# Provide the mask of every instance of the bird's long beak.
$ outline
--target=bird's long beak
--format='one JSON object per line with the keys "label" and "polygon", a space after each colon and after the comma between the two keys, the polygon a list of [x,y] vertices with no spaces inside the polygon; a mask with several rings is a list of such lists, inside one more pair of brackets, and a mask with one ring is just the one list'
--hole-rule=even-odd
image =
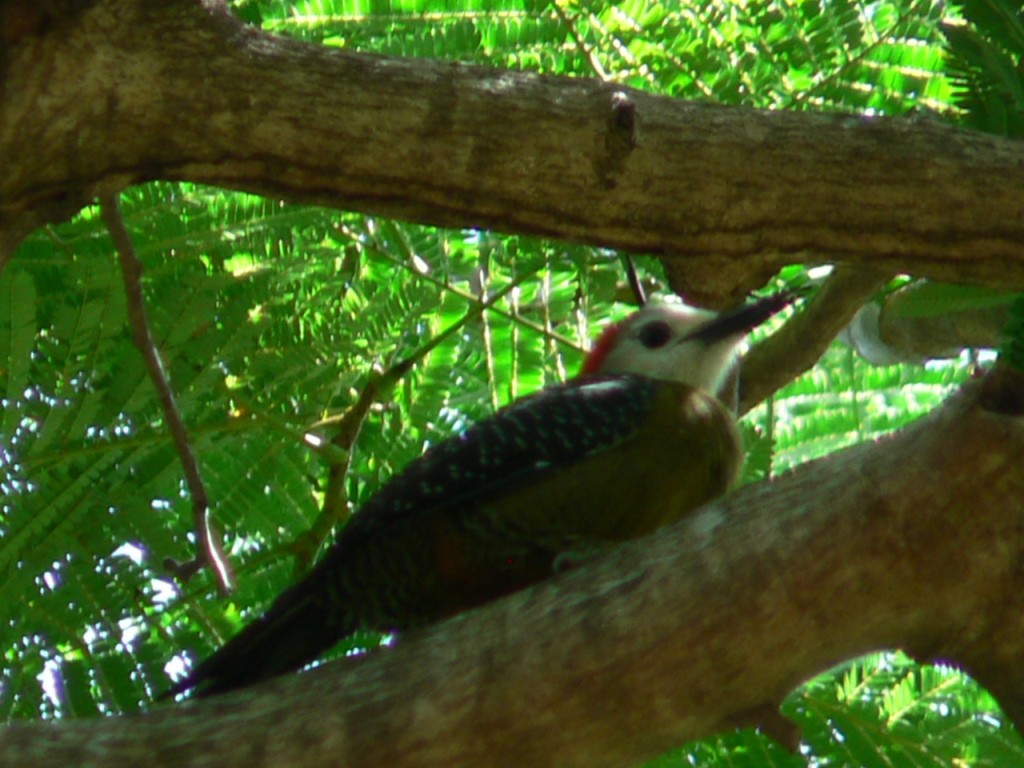
{"label": "bird's long beak", "polygon": [[722,313],[712,319],[681,339],[680,342],[691,340],[699,340],[709,345],[733,337],[742,336],[788,305],[796,298],[796,294],[790,291],[784,291]]}

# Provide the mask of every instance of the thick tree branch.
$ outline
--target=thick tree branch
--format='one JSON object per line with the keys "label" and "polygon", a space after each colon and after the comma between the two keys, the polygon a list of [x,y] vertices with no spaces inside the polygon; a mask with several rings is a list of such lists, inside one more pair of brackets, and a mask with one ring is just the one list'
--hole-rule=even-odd
{"label": "thick tree branch", "polygon": [[[12,40],[0,59],[5,84],[0,111],[0,156],[7,172],[0,178],[0,227],[16,231],[71,214],[95,195],[148,179],[184,179],[439,225],[492,227],[668,256],[677,288],[710,302],[737,299],[786,262],[857,264],[950,280],[1024,285],[1024,144],[956,130],[927,119],[900,120],[748,110],[673,100],[590,80],[549,77],[436,61],[368,56],[272,36],[242,25],[213,0],[96,0]],[[622,127],[623,103],[628,104],[632,125]]]}
{"label": "thick tree branch", "polygon": [[621,766],[640,762],[697,737],[750,720],[750,713],[770,711],[793,686],[837,662],[877,648],[902,648],[921,659],[939,658],[961,662],[995,693],[1019,725],[1024,717],[1022,522],[1024,430],[1024,379],[1004,372],[977,382],[901,434],[875,445],[862,445],[801,468],[775,482],[751,486],[658,535],[627,545],[540,586],[444,623],[361,660],[346,660],[234,695],[156,710],[147,716],[83,722],[20,724],[0,732],[0,766],[167,766],[524,766]]}

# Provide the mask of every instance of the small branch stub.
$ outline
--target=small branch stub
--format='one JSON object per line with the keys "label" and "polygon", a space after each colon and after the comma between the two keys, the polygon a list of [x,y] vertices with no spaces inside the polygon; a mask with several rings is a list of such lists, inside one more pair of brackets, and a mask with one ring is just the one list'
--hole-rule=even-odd
{"label": "small branch stub", "polygon": [[612,120],[614,128],[628,136],[630,148],[636,146],[637,132],[637,106],[624,91],[616,91],[612,96]]}
{"label": "small branch stub", "polygon": [[638,110],[636,102],[624,91],[619,90],[612,93],[610,110],[605,131],[604,147],[595,169],[601,185],[608,189],[614,189],[617,185],[616,177],[624,174],[626,162],[638,143]]}

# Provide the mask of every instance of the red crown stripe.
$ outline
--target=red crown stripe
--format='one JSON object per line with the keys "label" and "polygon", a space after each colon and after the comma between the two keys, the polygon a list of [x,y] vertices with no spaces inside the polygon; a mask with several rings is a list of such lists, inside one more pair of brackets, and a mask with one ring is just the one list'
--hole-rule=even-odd
{"label": "red crown stripe", "polygon": [[616,342],[617,338],[622,330],[622,323],[616,323],[605,328],[586,357],[580,369],[578,376],[584,376],[596,374],[601,370],[608,354]]}

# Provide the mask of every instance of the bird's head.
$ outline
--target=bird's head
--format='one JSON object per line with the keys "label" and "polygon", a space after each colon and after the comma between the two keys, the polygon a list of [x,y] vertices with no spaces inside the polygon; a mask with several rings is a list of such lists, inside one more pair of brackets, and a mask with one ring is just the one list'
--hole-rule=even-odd
{"label": "bird's head", "polygon": [[596,374],[635,374],[659,380],[673,381],[704,389],[713,393],[717,392],[734,363],[741,343],[751,330],[787,305],[793,299],[789,293],[780,293],[747,305],[721,313],[693,308],[681,303],[649,303],[638,311],[604,331],[588,355],[580,371],[581,376]]}

